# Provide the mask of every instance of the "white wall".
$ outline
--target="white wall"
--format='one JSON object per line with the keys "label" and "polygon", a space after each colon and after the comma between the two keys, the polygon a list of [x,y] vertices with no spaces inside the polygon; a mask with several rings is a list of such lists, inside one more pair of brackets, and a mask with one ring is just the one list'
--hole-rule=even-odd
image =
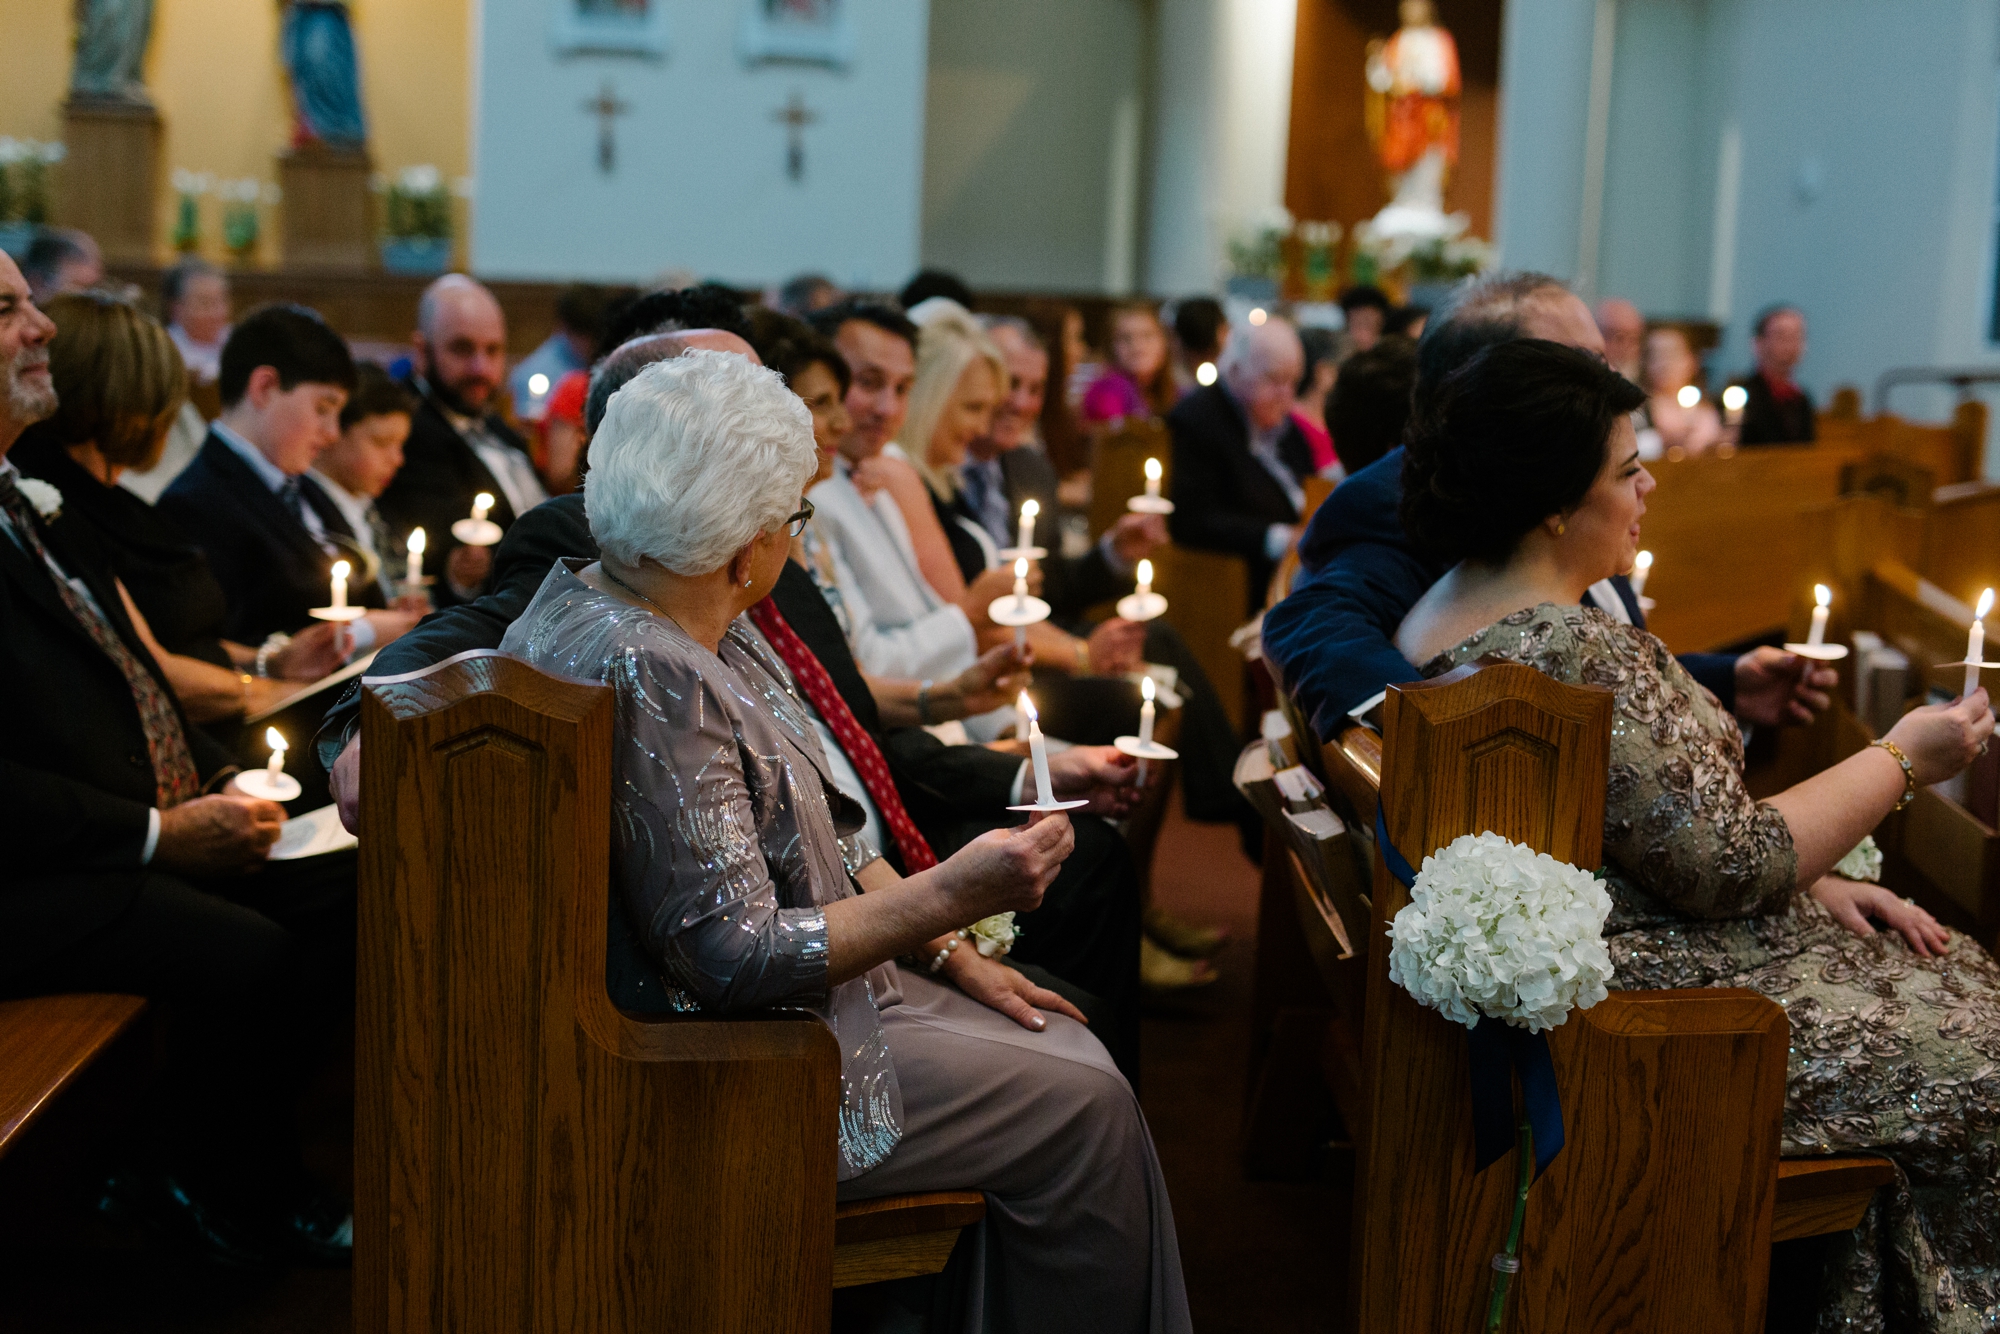
{"label": "white wall", "polygon": [[[1723,315],[1727,333],[1715,371],[1748,365],[1748,322],[1767,302],[1796,301],[1809,315],[1810,349],[1800,377],[1821,399],[1840,382],[1871,390],[1877,375],[1893,366],[2000,363],[1985,335],[1992,315],[1997,151],[2000,147],[2000,13],[1981,0],[1618,0],[1599,291],[1629,295],[1653,314]],[[1584,0],[1509,0],[1504,58],[1500,238],[1506,263],[1573,276],[1577,259],[1592,6]],[[1730,125],[1740,133],[1741,171],[1731,247],[1716,251],[1733,229],[1716,220],[1722,143]],[[1945,396],[1900,391],[1892,406],[1911,414],[1947,412]]]}
{"label": "white wall", "polygon": [[[746,1],[666,0],[674,46],[666,60],[551,54],[548,21],[555,0],[482,0],[478,61],[475,268],[497,276],[641,280],[675,266],[745,286],[763,284],[811,268],[858,287],[897,287],[918,264],[927,36],[926,0],[848,0],[856,57],[845,72],[797,66],[746,68],[735,55],[737,24]],[[609,80],[634,110],[617,123],[617,174],[605,177],[596,166],[597,121],[580,109]],[[806,173],[798,184],[786,176],[786,130],[771,119],[796,90],[821,120],[805,131]]]}
{"label": "white wall", "polygon": [[978,288],[1127,292],[1133,288],[1138,245],[1147,18],[1142,0],[932,0],[923,189],[922,262],[957,272]]}

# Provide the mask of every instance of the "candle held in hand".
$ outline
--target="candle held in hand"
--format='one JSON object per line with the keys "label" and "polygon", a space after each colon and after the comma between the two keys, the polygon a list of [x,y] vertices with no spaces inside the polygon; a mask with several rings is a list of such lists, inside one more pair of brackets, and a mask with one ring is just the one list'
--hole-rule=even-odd
{"label": "candle held in hand", "polygon": [[1034,531],[1040,507],[1038,501],[1032,498],[1025,501],[1021,506],[1016,547],[1025,552],[1034,546]]}
{"label": "candle held in hand", "polygon": [[1027,722],[1032,767],[1036,789],[1036,804],[1048,805],[1054,802],[1045,740],[1038,724],[1038,714],[1032,701],[1024,690],[1019,696],[1017,707]]}
{"label": "candle held in hand", "polygon": [[1654,561],[1652,553],[1647,550],[1642,550],[1637,553],[1632,571],[1629,577],[1630,588],[1635,598],[1642,595]]}
{"label": "candle held in hand", "polygon": [[471,517],[475,522],[483,522],[487,520],[489,512],[494,504],[494,496],[489,493],[481,492],[476,495],[474,500]]}
{"label": "candle held in hand", "polygon": [[267,728],[266,741],[271,750],[266,772],[267,779],[276,780],[283,772],[287,744],[284,737],[274,728]]}
{"label": "candle held in hand", "polygon": [[1148,458],[1144,465],[1146,480],[1145,494],[1148,499],[1159,500],[1163,473],[1162,466],[1157,458]]}
{"label": "candle held in hand", "polygon": [[1140,712],[1139,741],[1142,747],[1152,745],[1156,718],[1156,706],[1155,702],[1156,690],[1153,678],[1149,675],[1142,679],[1141,686],[1143,700]]}
{"label": "candle held in hand", "polygon": [[426,533],[422,527],[416,527],[409,535],[406,545],[407,557],[406,592],[413,595],[421,592],[422,580],[422,561],[427,545]]}
{"label": "candle held in hand", "polygon": [[331,568],[331,608],[336,611],[346,610],[348,604],[348,578],[351,567],[347,561],[336,561]]}
{"label": "candle held in hand", "polygon": [[[1015,563],[1015,578],[1013,592],[1016,602],[1016,613],[1024,616],[1027,611],[1028,586],[1027,581],[1029,562],[1026,557],[1019,557]],[[1027,640],[1026,625],[1022,624],[1014,627],[1014,641],[1017,651],[1025,649]]]}
{"label": "candle held in hand", "polygon": [[1137,577],[1136,592],[1138,596],[1143,597],[1151,595],[1154,572],[1152,562],[1148,559],[1143,559],[1138,562],[1136,571]]}
{"label": "candle held in hand", "polygon": [[1976,607],[1975,616],[1969,635],[1963,683],[1962,696],[1969,696],[1979,688],[1980,666],[1983,656],[1985,632],[1983,622],[1985,617],[1992,611],[1995,599],[1995,589],[1987,588],[1982,594]]}
{"label": "candle held in hand", "polygon": [[1815,584],[1814,589],[1816,604],[1813,612],[1807,644],[1814,647],[1822,646],[1830,614],[1831,590],[1823,584]]}

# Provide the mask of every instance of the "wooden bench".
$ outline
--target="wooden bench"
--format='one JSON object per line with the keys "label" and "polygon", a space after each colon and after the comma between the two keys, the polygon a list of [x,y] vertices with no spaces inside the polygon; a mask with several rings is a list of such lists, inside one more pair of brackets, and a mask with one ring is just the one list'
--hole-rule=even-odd
{"label": "wooden bench", "polygon": [[76,993],[0,1002],[0,1157],[8,1153],[69,1089],[137,1023],[146,1006],[144,999],[130,995]]}
{"label": "wooden bench", "polygon": [[826,1331],[834,1287],[938,1272],[961,1228],[984,1214],[979,1193],[955,1192],[835,1205],[836,1117],[841,1060],[832,1031],[810,1014],[656,1017],[619,1010],[607,990],[613,707],[607,687],[550,677],[507,655],[480,650],[410,676],[370,680],[364,695],[357,1034],[355,1328],[401,1334],[416,1331]]}
{"label": "wooden bench", "polygon": [[1985,404],[1973,398],[1957,405],[1950,422],[1940,424],[1913,422],[1889,412],[1866,418],[1823,414],[1818,421],[1818,444],[1823,447],[1891,455],[1915,467],[1928,470],[1938,486],[1974,480],[1981,476],[1988,414]]}
{"label": "wooden bench", "polygon": [[[1518,665],[1493,663],[1389,692],[1388,742],[1357,726],[1320,751],[1330,799],[1346,820],[1354,866],[1315,878],[1294,842],[1281,865],[1291,881],[1268,877],[1260,927],[1291,927],[1294,953],[1314,961],[1326,1023],[1312,1056],[1356,1143],[1354,1286],[1358,1329],[1472,1328],[1485,1298],[1489,1257],[1505,1228],[1512,1172],[1471,1173],[1462,1040],[1450,1025],[1389,984],[1381,938],[1408,894],[1382,870],[1366,836],[1380,792],[1392,837],[1413,861],[1460,833],[1491,829],[1583,866],[1598,863],[1610,711],[1608,693],[1567,687]],[[1517,1328],[1646,1328],[1672,1309],[1675,1329],[1761,1329],[1769,1243],[1852,1229],[1893,1169],[1883,1158],[1778,1159],[1787,1029],[1781,1008],[1753,991],[1618,992],[1552,1034],[1570,1144],[1531,1195]],[[1260,937],[1259,991],[1266,962],[1282,962],[1284,945],[1267,953]],[[1373,864],[1368,899],[1356,892]]]}

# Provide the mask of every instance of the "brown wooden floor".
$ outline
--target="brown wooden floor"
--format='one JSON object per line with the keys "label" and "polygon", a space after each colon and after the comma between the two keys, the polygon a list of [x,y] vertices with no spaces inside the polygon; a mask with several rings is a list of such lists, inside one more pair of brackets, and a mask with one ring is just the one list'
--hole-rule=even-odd
{"label": "brown wooden floor", "polygon": [[[1244,1183],[1236,1166],[1235,1144],[1244,1078],[1257,880],[1241,853],[1234,827],[1191,825],[1175,811],[1165,826],[1156,864],[1158,902],[1185,917],[1231,926],[1236,937],[1220,960],[1223,979],[1210,988],[1150,1007],[1144,1034],[1144,1103],[1171,1192],[1195,1327],[1204,1333],[1331,1330],[1345,1280],[1347,1201],[1345,1192],[1318,1186]],[[33,1243],[0,1247],[0,1327],[13,1334],[346,1334],[352,1324],[347,1273],[300,1271],[271,1278],[186,1269],[144,1251]],[[330,1165],[345,1125],[318,1126],[318,1165]]]}

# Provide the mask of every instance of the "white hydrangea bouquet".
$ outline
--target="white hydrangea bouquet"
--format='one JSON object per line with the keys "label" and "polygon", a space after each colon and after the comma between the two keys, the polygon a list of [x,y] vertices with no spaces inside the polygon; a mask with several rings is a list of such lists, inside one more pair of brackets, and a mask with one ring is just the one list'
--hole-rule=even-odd
{"label": "white hydrangea bouquet", "polygon": [[1426,858],[1411,890],[1411,901],[1398,912],[1391,927],[1390,978],[1422,1004],[1471,1029],[1486,1015],[1535,1033],[1560,1026],[1572,1008],[1590,1008],[1604,999],[1612,969],[1601,935],[1611,902],[1601,882],[1592,874],[1490,832],[1462,836]]}
{"label": "white hydrangea bouquet", "polygon": [[[1487,1330],[1500,1330],[1510,1278],[1520,1267],[1518,1256],[1527,1196],[1535,1176],[1562,1145],[1561,1113],[1544,1033],[1564,1022],[1573,1009],[1586,1009],[1604,1000],[1613,969],[1601,936],[1611,898],[1597,876],[1491,832],[1462,836],[1428,856],[1414,876],[1393,847],[1384,847],[1390,866],[1410,889],[1410,899],[1391,923],[1390,978],[1421,1004],[1468,1028],[1474,1071],[1475,1162],[1482,1168],[1504,1153],[1505,1122],[1511,1099],[1505,1072],[1510,1063],[1521,1076],[1524,1106],[1518,1129],[1518,1185],[1504,1250],[1494,1256]],[[1386,846],[1386,831],[1378,820],[1378,836]],[[1500,1024],[1522,1032],[1506,1037]]]}
{"label": "white hydrangea bouquet", "polygon": [[1880,883],[1883,866],[1883,854],[1871,835],[1865,835],[1861,843],[1835,864],[1834,874],[1850,880],[1872,883]]}

